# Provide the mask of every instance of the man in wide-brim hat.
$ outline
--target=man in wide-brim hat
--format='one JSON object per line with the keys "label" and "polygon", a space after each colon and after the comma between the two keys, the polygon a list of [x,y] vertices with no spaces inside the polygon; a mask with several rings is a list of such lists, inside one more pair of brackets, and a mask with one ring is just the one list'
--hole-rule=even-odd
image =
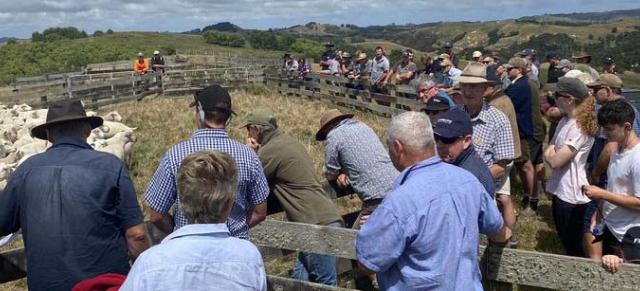
{"label": "man in wide-brim hat", "polygon": [[590,63],[591,61],[592,56],[589,54],[585,52],[580,52],[578,53],[572,57],[572,58],[576,60],[577,63]]}
{"label": "man in wide-brim hat", "polygon": [[[129,262],[130,254],[134,259],[149,246],[141,212],[132,181],[123,162],[114,155],[93,150],[86,140],[92,129],[102,125],[103,121],[101,117],[88,117],[80,101],[64,101],[50,105],[45,124],[34,127],[32,133],[34,137],[50,141],[53,145],[43,153],[37,154],[27,159],[16,169],[0,197],[0,204],[4,210],[0,212],[0,236],[15,232],[22,228],[28,262],[27,278],[30,290],[70,290],[78,282],[106,273],[127,274],[130,267]],[[82,246],[74,248],[68,246]]]}

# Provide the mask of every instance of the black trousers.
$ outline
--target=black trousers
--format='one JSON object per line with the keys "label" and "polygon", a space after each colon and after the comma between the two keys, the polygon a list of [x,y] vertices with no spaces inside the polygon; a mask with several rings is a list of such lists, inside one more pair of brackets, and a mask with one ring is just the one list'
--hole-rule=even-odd
{"label": "black trousers", "polygon": [[586,204],[577,205],[565,202],[553,195],[552,206],[552,212],[556,230],[568,256],[585,257],[585,253],[583,247],[583,227]]}

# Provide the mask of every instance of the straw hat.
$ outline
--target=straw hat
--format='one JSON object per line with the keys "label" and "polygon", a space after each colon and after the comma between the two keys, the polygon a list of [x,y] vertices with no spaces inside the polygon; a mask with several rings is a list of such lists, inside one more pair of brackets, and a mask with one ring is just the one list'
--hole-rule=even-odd
{"label": "straw hat", "polygon": [[321,141],[325,140],[330,130],[334,125],[343,120],[349,118],[351,118],[355,115],[351,114],[344,114],[337,109],[330,109],[332,110],[325,111],[322,115],[320,121],[320,128],[316,134],[316,140]]}
{"label": "straw hat", "polygon": [[367,54],[363,52],[364,53],[360,53],[357,60],[360,60],[367,59]]}
{"label": "straw hat", "polygon": [[472,62],[464,69],[460,77],[457,78],[457,81],[462,84],[462,83],[471,84],[475,84],[494,83],[487,80],[486,67],[484,64],[476,62]]}

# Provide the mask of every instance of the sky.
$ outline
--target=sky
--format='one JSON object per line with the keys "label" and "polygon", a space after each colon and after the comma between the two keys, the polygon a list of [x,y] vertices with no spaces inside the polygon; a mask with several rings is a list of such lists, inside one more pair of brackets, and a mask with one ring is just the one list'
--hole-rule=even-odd
{"label": "sky", "polygon": [[640,0],[497,0],[489,1],[467,0],[365,0],[326,0],[320,1],[296,0],[138,0],[134,2],[121,0],[48,0],[44,1],[22,0],[0,0],[0,37],[8,37],[29,38],[34,31],[41,31],[49,27],[61,26],[74,26],[91,33],[97,30],[105,31],[110,28],[116,31],[157,31],[182,32],[225,21],[231,22],[244,28],[254,28],[261,29],[286,27],[311,22],[339,24],[354,24],[359,26],[432,22],[445,21],[483,21],[516,18],[525,16],[555,13],[591,12],[640,8]]}

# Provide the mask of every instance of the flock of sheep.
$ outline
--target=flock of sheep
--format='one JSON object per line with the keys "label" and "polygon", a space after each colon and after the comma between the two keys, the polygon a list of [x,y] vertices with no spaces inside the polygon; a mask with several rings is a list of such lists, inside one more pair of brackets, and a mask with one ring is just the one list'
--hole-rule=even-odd
{"label": "flock of sheep", "polygon": [[[16,167],[29,157],[44,151],[51,146],[50,142],[32,137],[30,129],[46,122],[47,109],[34,109],[26,104],[10,106],[0,105],[0,191],[6,186],[7,180]],[[134,129],[121,123],[122,117],[115,111],[102,116],[105,124],[93,130],[87,141],[93,148],[99,151],[111,153],[123,160],[128,160],[136,140]],[[89,111],[87,115],[96,117],[97,112]]]}

